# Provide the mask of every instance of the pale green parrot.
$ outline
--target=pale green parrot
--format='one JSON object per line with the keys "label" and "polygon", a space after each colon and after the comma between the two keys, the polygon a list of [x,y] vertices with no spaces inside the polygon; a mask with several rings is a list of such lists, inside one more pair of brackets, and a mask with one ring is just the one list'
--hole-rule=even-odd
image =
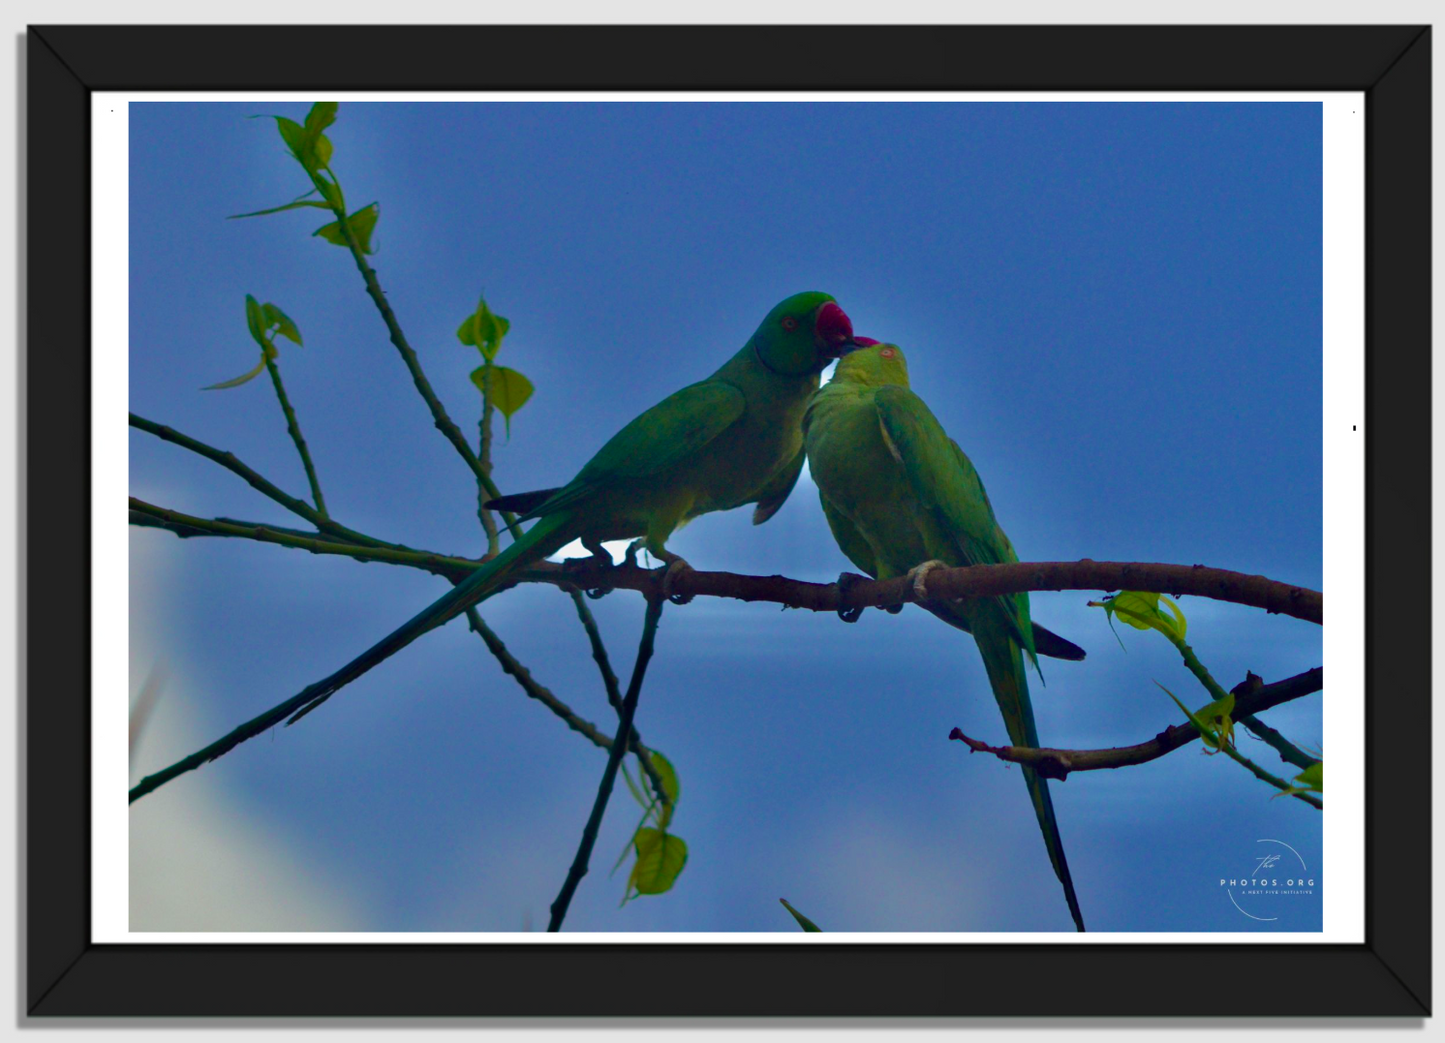
{"label": "pale green parrot", "polygon": [[[522,510],[537,522],[493,560],[345,666],[169,768],[145,778],[129,792],[132,802],[183,772],[194,769],[289,717],[288,724],[314,709],[340,689],[429,630],[455,617],[508,582],[514,574],[577,539],[596,554],[602,542],[642,536],[648,551],[669,564],[668,580],[684,562],[666,550],[665,543],[674,529],[700,514],[756,503],[752,521],[759,525],[777,511],[794,487],[804,460],[800,422],[824,367],[855,346],[850,319],[829,294],[810,292],[791,296],[774,307],[739,351],[710,377],[676,392],[626,425],[564,487],[500,498],[495,507]],[[675,334],[686,341],[716,336],[717,318],[708,313]]]}
{"label": "pale green parrot", "polygon": [[[804,417],[805,446],[812,478],[816,483],[829,525],[844,554],[868,575],[882,579],[912,574],[920,596],[926,595],[926,571],[935,565],[960,566],[1018,561],[1017,554],[997,521],[977,471],[920,398],[910,390],[904,355],[897,346],[859,338],[860,348],[840,360],[833,380],[814,396]],[[1062,658],[1083,658],[1082,650],[1032,624],[1027,593],[1007,596],[923,602],[923,607],[953,625],[973,633],[1012,745],[1038,747],[1024,664],[1025,653],[1034,664],[1039,636]],[[1022,769],[1051,860],[1078,931],[1085,928],[1065,856],[1046,780],[1026,765]]]}

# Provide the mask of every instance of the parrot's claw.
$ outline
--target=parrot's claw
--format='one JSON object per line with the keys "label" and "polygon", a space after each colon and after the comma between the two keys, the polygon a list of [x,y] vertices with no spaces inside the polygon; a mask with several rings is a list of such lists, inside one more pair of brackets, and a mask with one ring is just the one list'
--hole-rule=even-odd
{"label": "parrot's claw", "polygon": [[679,575],[684,572],[692,571],[691,567],[683,558],[677,557],[666,566],[662,581],[662,591],[665,597],[674,604],[681,605],[686,604],[693,600],[694,595],[679,595],[673,593],[673,587]]}
{"label": "parrot's claw", "polygon": [[595,571],[601,572],[616,567],[610,554],[604,551],[600,553],[593,553],[585,557],[569,558],[562,562],[563,572],[574,573],[589,573]]}
{"label": "parrot's claw", "polygon": [[[839,574],[836,583],[839,589],[840,595],[845,597],[851,589],[861,582],[866,582],[866,578],[854,573],[844,572]],[[846,623],[854,623],[858,621],[864,610],[864,606],[844,607],[840,605],[836,610],[838,617]]]}
{"label": "parrot's claw", "polygon": [[907,575],[911,582],[913,590],[919,601],[928,601],[929,597],[926,587],[926,580],[928,573],[937,568],[948,568],[947,563],[935,559],[921,563],[909,571]]}
{"label": "parrot's claw", "polygon": [[[599,573],[604,576],[613,569],[617,567],[609,553],[604,549],[598,548],[587,548],[593,552],[587,557],[565,559],[562,563],[563,573],[576,574],[588,574]],[[602,598],[616,589],[608,583],[583,589],[586,596],[594,600]]]}

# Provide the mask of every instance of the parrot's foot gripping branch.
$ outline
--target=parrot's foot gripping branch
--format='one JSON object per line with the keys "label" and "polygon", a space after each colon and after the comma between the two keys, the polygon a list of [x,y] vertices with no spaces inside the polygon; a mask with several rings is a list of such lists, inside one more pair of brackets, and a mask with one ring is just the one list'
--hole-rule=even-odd
{"label": "parrot's foot gripping branch", "polygon": [[[852,589],[860,583],[868,582],[867,578],[858,574],[849,572],[841,572],[838,577],[836,583],[842,599],[846,599]],[[844,607],[840,605],[836,611],[839,618],[846,623],[856,623],[864,611],[864,606]]]}
{"label": "parrot's foot gripping branch", "polygon": [[680,605],[687,604],[693,600],[694,595],[681,595],[674,593],[674,586],[678,578],[685,572],[693,571],[688,562],[679,556],[669,555],[672,559],[667,563],[662,580],[662,593],[672,603]]}
{"label": "parrot's foot gripping branch", "polygon": [[937,568],[949,568],[948,564],[937,559],[923,562],[912,569],[907,574],[915,594],[920,601],[928,601],[929,597],[926,587],[926,580],[928,573]]}
{"label": "parrot's foot gripping branch", "polygon": [[[561,563],[565,573],[582,574],[590,574],[598,571],[604,575],[609,571],[618,567],[613,561],[611,555],[604,550],[594,550],[589,557],[568,559]],[[596,600],[608,595],[616,588],[604,582],[596,586],[587,588],[584,592],[587,597]]]}

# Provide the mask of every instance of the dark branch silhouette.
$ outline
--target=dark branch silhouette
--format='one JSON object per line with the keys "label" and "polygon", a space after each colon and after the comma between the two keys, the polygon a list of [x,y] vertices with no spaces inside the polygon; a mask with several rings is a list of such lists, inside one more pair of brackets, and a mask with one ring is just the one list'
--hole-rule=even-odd
{"label": "dark branch silhouette", "polygon": [[[1001,760],[1032,766],[1042,777],[1063,781],[1072,772],[1114,769],[1146,763],[1161,758],[1201,737],[1192,722],[1168,727],[1148,741],[1131,746],[1085,750],[1008,746],[996,747],[965,735],[958,727],[951,730],[949,738],[966,744],[971,751],[991,754]],[[1236,696],[1235,719],[1254,715],[1281,704],[1322,690],[1323,667],[1317,667],[1273,684],[1254,687]],[[1322,806],[1315,798],[1305,801],[1317,807]],[[1310,795],[1299,795],[1303,800]]]}

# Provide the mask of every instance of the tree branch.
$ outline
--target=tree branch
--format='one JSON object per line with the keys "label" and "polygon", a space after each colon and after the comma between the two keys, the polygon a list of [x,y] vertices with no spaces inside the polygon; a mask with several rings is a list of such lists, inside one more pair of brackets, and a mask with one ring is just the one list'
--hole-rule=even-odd
{"label": "tree branch", "polygon": [[297,530],[273,527],[247,522],[232,522],[191,516],[130,497],[131,523],[166,529],[183,538],[208,535],[242,538],[308,551],[317,554],[346,556],[362,562],[376,561],[413,567],[439,575],[456,582],[470,574],[479,564],[472,560],[384,545],[363,545],[328,540],[316,535],[308,535]]}
{"label": "tree branch", "polygon": [[[1099,562],[1086,559],[1075,562],[1033,562],[936,569],[928,573],[926,588],[930,601],[1035,591],[1127,589],[1200,596],[1259,608],[1321,624],[1323,595],[1310,589],[1224,569],[1156,563]],[[730,573],[685,570],[675,575],[672,590],[678,596],[714,596],[775,603],[824,613],[851,607],[881,607],[920,600],[909,577],[858,582],[842,594],[836,584],[809,583],[780,576],[758,577]],[[647,570],[635,565],[567,568],[544,561],[521,573],[520,581],[567,583],[586,589],[633,589],[652,597],[661,594],[662,570]]]}
{"label": "tree branch", "polygon": [[583,736],[602,749],[611,750],[614,741],[598,729],[596,725],[580,717],[548,689],[533,678],[529,670],[514,657],[501,640],[482,619],[474,606],[467,610],[467,617],[472,630],[481,637],[506,674],[512,676],[528,696],[545,706],[566,723],[569,728]]}
{"label": "tree branch", "polygon": [[578,850],[560,892],[552,905],[548,932],[559,931],[577,886],[588,871],[590,857],[626,746],[627,739],[632,730],[637,704],[646,670],[653,653],[656,630],[665,600],[659,597],[649,597],[638,652],[628,689],[623,699],[618,729],[591,813],[584,829]]}
{"label": "tree branch", "polygon": [[133,413],[129,413],[129,425],[209,459],[242,478],[261,493],[315,526],[319,530],[368,546],[387,546],[382,542],[334,522],[304,501],[291,496],[237,458],[234,453],[217,449],[167,426],[156,423]]}
{"label": "tree branch", "polygon": [[[369,265],[342,206],[332,204],[332,208],[357,268],[363,278],[366,288],[386,327],[391,341],[401,355],[415,386],[431,412],[435,426],[444,435],[475,474],[476,478],[492,498],[501,497],[500,493],[461,431],[440,402],[422,368],[415,350],[411,347],[380,285],[374,269]],[[514,515],[503,511],[503,519],[515,539],[522,535]]]}
{"label": "tree branch", "polygon": [[[1072,772],[1122,768],[1155,760],[1198,739],[1200,735],[1192,722],[1168,727],[1150,740],[1133,746],[1087,750],[1077,750],[1010,746],[994,747],[967,736],[958,728],[951,730],[950,739],[964,742],[974,752],[989,753],[1004,761],[1029,765],[1045,778],[1063,780]],[[1236,715],[1251,715],[1322,690],[1322,667],[1317,667],[1286,679],[1236,695]],[[1318,801],[1309,800],[1315,806],[1321,806]]]}
{"label": "tree branch", "polygon": [[[485,364],[482,392],[483,404],[479,424],[479,439],[478,460],[483,471],[490,479],[493,469],[491,454],[492,436],[492,424],[494,409],[491,397],[491,364]],[[478,481],[478,515],[488,540],[488,557],[493,557],[500,551],[499,534],[492,513],[485,505],[492,496],[485,483]]]}
{"label": "tree branch", "polygon": [[[1035,591],[1136,589],[1195,595],[1256,607],[1317,623],[1322,621],[1322,594],[1310,589],[1222,569],[1151,563],[1096,562],[1087,559],[1077,562],[1035,562],[936,569],[927,574],[929,597],[939,599]],[[771,576],[685,570],[674,576],[673,592],[681,596],[714,596],[822,612],[851,607],[877,607],[918,601],[908,577],[857,582],[844,594],[838,586]],[[360,560],[374,560],[421,567],[456,580],[483,564],[473,559],[402,549],[356,533],[370,546],[350,547],[327,544],[308,546],[274,537],[283,530],[267,527],[265,537],[238,530],[244,527],[153,508],[150,513],[219,535],[240,536],[323,553],[337,553]],[[661,596],[661,569],[649,570],[633,564],[585,567],[541,561],[520,572],[514,582],[536,582],[581,589],[630,589],[651,597]],[[179,535],[199,535],[166,526]]]}
{"label": "tree branch", "polygon": [[285,390],[277,364],[269,353],[263,353],[263,359],[270,375],[280,404],[287,423],[287,429],[299,453],[313,496],[317,510],[322,517],[329,517],[317,474],[305,440],[301,432],[296,415]]}
{"label": "tree branch", "polygon": [[1236,698],[1235,720],[1257,738],[1272,746],[1284,761],[1303,769],[1310,767],[1320,759],[1303,752],[1278,731],[1260,720],[1251,713],[1239,713],[1239,697],[1259,690],[1263,685],[1262,678],[1248,671],[1246,680],[1232,690]]}
{"label": "tree branch", "polygon": [[[579,618],[589,638],[593,658],[597,664],[602,679],[609,703],[620,716],[622,708],[622,698],[617,677],[610,664],[610,660],[594,616],[590,610],[581,591],[574,587],[568,589]],[[630,742],[630,748],[636,755],[657,799],[665,804],[668,800],[661,777],[652,761],[650,750],[642,744],[640,736],[634,727]]]}

